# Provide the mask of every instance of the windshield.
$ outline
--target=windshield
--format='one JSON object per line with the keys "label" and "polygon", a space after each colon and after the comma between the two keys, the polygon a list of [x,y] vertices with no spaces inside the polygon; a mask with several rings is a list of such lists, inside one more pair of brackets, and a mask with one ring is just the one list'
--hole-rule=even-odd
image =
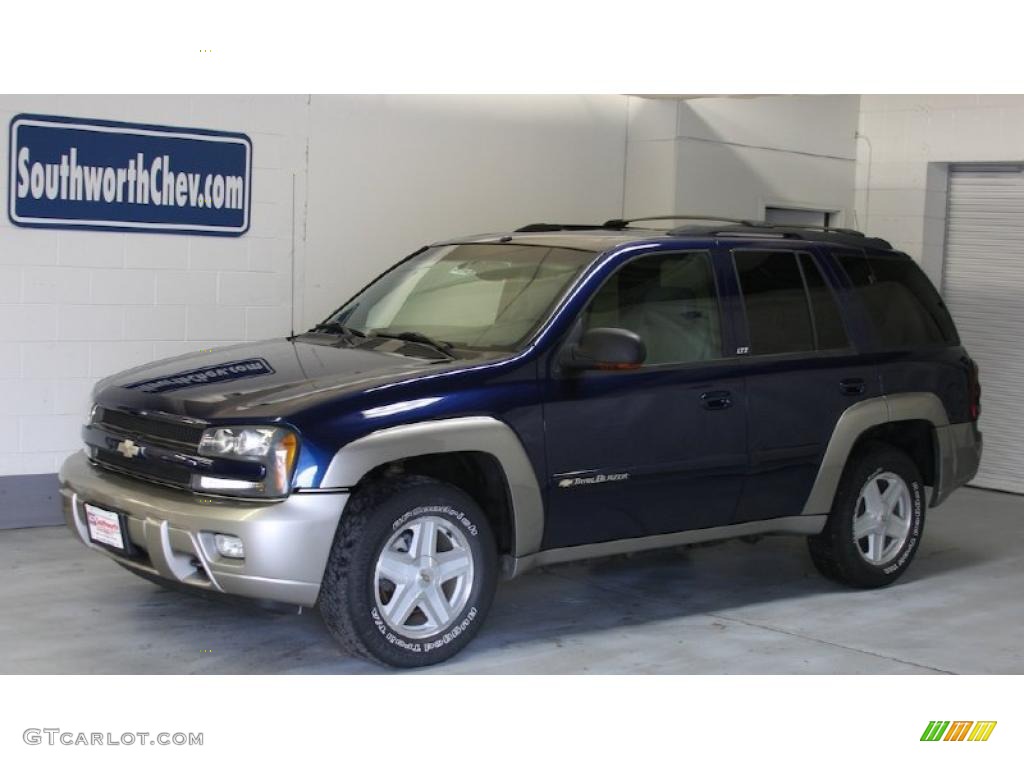
{"label": "windshield", "polygon": [[372,283],[325,322],[341,325],[368,335],[414,333],[457,347],[496,349],[516,349],[540,326],[562,293],[593,258],[593,253],[568,249],[537,246],[493,244],[470,244],[435,247],[413,257]]}

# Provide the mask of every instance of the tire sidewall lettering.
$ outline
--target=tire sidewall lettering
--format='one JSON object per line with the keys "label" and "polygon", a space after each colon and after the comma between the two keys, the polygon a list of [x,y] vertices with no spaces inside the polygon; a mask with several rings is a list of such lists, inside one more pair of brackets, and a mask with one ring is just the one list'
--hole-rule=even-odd
{"label": "tire sidewall lettering", "polygon": [[430,651],[448,644],[466,631],[475,619],[478,613],[477,609],[473,605],[462,621],[450,628],[440,637],[425,643],[425,650]]}
{"label": "tire sidewall lettering", "polygon": [[477,526],[462,512],[449,505],[422,505],[414,508],[405,513],[392,524],[392,531],[396,531],[415,517],[429,514],[446,515],[459,523],[463,530],[474,538],[478,536]]}
{"label": "tire sidewall lettering", "polygon": [[920,535],[923,516],[923,490],[919,482],[915,481],[908,484],[911,495],[912,505],[912,512],[911,533],[901,552],[895,561],[883,569],[883,573],[890,574],[903,569],[916,549]]}
{"label": "tire sidewall lettering", "polygon": [[392,645],[414,653],[423,653],[441,648],[453,641],[465,632],[480,613],[475,605],[471,605],[462,620],[450,627],[440,636],[421,642],[406,639],[387,627],[375,606],[370,612],[373,623],[383,638]]}
{"label": "tire sidewall lettering", "polygon": [[423,653],[423,644],[417,641],[411,641],[397,635],[391,630],[387,626],[381,617],[376,607],[371,609],[371,618],[378,631],[387,642],[404,650],[415,653]]}

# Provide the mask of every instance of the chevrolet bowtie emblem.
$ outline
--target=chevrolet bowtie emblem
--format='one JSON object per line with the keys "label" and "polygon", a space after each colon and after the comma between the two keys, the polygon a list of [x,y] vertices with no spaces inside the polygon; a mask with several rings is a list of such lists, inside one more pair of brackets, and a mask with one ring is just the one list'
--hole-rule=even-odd
{"label": "chevrolet bowtie emblem", "polygon": [[127,459],[133,458],[141,453],[141,448],[130,439],[126,439],[118,444],[116,450]]}

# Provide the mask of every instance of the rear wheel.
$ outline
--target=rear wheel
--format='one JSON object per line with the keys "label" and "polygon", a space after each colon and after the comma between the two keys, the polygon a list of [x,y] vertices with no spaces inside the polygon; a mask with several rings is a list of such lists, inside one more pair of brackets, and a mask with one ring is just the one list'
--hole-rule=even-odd
{"label": "rear wheel", "polygon": [[409,667],[433,664],[451,657],[467,644],[479,628],[490,605],[496,587],[497,561],[493,538],[487,519],[477,504],[458,488],[423,477],[407,477],[381,483],[363,491],[348,504],[339,527],[320,592],[320,611],[330,631],[348,651],[394,666]]}
{"label": "rear wheel", "polygon": [[924,487],[917,467],[905,453],[887,445],[873,443],[853,456],[843,474],[826,527],[822,534],[809,538],[809,549],[814,564],[823,575],[840,583],[863,588],[881,587],[892,583],[908,568],[919,545],[923,531],[925,512]]}

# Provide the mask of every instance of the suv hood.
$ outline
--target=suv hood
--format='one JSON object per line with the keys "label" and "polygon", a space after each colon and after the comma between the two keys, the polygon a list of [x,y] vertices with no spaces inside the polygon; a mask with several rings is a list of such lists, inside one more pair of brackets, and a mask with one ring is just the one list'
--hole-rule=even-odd
{"label": "suv hood", "polygon": [[159,411],[203,419],[274,418],[286,417],[324,398],[359,392],[384,383],[408,379],[438,368],[463,367],[479,360],[424,359],[391,352],[350,347],[333,336],[323,340],[283,339],[242,344],[166,359],[118,373],[101,381],[96,387],[96,400],[100,405]]}

